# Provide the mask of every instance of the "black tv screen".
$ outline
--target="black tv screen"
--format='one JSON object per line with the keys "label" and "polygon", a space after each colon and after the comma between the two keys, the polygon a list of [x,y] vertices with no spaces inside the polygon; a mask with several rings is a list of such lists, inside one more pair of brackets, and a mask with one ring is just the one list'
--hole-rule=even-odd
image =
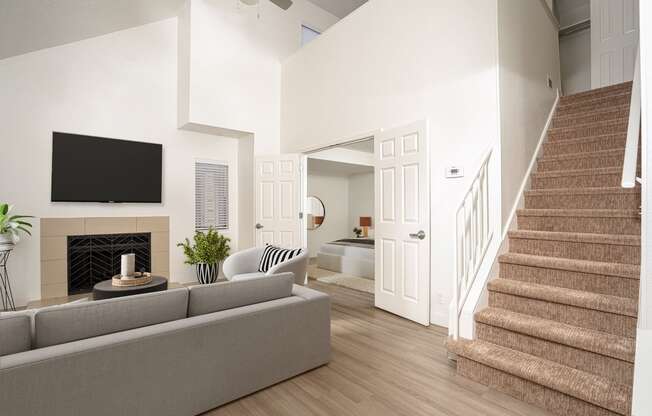
{"label": "black tv screen", "polygon": [[53,132],[52,175],[51,200],[55,202],[106,202],[161,203],[162,156],[162,145],[149,143],[120,140],[73,134]]}

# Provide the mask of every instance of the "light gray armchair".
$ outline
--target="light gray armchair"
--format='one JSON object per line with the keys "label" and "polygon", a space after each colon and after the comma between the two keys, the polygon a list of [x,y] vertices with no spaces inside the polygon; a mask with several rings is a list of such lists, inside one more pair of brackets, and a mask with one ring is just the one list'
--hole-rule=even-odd
{"label": "light gray armchair", "polygon": [[307,277],[306,274],[309,256],[308,250],[304,248],[301,254],[286,261],[278,264],[271,268],[265,273],[258,271],[259,264],[265,247],[260,248],[256,247],[237,252],[227,258],[223,265],[224,276],[229,280],[243,280],[262,276],[266,276],[289,272],[294,273],[295,283],[301,285],[305,285]]}

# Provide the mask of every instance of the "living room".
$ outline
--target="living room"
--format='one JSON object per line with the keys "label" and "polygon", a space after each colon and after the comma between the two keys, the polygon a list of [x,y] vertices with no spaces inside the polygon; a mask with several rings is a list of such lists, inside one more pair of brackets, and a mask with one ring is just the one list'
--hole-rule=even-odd
{"label": "living room", "polygon": [[[632,207],[641,207],[641,188],[614,191],[628,206],[611,215],[627,225],[601,238],[629,252],[600,268],[581,261],[608,262],[584,246],[574,252],[573,266],[583,273],[626,274],[628,287],[585,288],[593,296],[618,297],[619,319],[627,319],[626,334],[578,332],[610,339],[603,352],[589,342],[544,339],[563,351],[552,357],[525,341],[511,346],[539,365],[532,374],[517,359],[500,368],[500,348],[479,355],[458,340],[481,343],[487,323],[477,322],[478,312],[506,294],[493,289],[506,281],[497,269],[517,226],[541,227],[529,232],[552,233],[568,225],[552,207],[522,221],[534,187],[562,176],[563,170],[537,176],[537,164],[554,145],[590,152],[611,152],[586,168],[619,170],[633,145],[625,146],[628,115],[637,99],[635,70],[594,90],[564,95],[557,5],[571,0],[475,0],[455,1],[407,0],[72,0],[64,2],[0,0],[0,407],[0,415],[283,415],[294,414],[541,415],[646,414],[646,350],[644,257],[636,257],[645,223]],[[363,279],[364,288],[311,275],[311,237],[317,250],[341,238],[356,246],[364,242],[373,279]],[[309,164],[317,155],[343,147],[364,148],[369,163],[358,173],[334,165],[327,175]],[[613,304],[582,293],[583,308],[597,314]],[[349,212],[337,236],[317,241],[334,224],[335,210]],[[534,328],[525,325],[492,342],[501,347]],[[644,27],[631,17],[641,36],[641,77],[645,80]],[[605,138],[586,123],[622,129]],[[577,231],[581,244],[594,244],[596,231]],[[604,187],[616,187],[601,169],[592,180]],[[365,199],[364,209],[350,209],[351,192]],[[539,165],[570,165],[565,154]],[[349,183],[357,175],[364,175],[364,193]],[[309,207],[311,193],[323,199],[317,208]],[[345,274],[340,264],[329,265],[331,273]],[[314,176],[341,179],[316,184]],[[571,289],[560,279],[550,286]],[[640,132],[643,158],[647,134]],[[639,110],[646,130],[646,106]],[[546,143],[548,137],[571,142]]]}

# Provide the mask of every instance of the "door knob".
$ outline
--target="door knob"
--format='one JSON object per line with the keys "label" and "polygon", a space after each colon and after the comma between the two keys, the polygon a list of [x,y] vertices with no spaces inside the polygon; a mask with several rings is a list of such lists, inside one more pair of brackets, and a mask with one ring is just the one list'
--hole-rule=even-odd
{"label": "door knob", "polygon": [[258,222],[255,226],[256,229],[261,229],[265,227],[259,223]]}
{"label": "door knob", "polygon": [[425,239],[426,235],[426,233],[422,230],[421,230],[416,233],[413,233],[409,234],[410,237],[416,239],[422,240]]}

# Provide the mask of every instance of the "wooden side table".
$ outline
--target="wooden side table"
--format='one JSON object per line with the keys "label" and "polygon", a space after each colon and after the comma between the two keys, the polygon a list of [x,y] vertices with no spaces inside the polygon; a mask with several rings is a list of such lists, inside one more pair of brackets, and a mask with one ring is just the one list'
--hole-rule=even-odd
{"label": "wooden side table", "polygon": [[6,249],[1,251],[0,252],[0,299],[1,297],[3,311],[15,311],[16,309],[10,282],[8,273],[7,268],[7,262],[12,249]]}

